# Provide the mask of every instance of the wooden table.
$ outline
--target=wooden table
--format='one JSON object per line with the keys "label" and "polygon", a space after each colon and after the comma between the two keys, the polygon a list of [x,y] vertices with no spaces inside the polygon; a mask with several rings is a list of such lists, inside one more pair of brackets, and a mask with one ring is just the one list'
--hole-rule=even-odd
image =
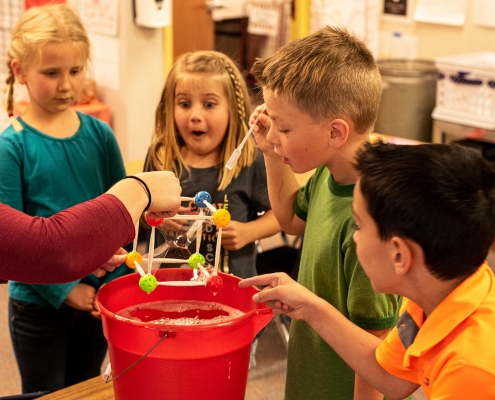
{"label": "wooden table", "polygon": [[113,387],[113,383],[106,383],[100,375],[96,377],[88,380],[50,394],[41,397],[38,399],[47,400],[115,400]]}

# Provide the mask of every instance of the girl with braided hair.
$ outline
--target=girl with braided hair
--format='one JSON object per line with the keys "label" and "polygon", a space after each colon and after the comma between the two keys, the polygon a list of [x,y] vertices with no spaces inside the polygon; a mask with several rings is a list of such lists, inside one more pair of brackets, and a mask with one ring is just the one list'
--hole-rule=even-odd
{"label": "girl with braided hair", "polygon": [[[29,215],[48,218],[62,210],[95,198],[105,192],[126,175],[123,160],[114,134],[107,124],[88,115],[77,112],[71,107],[83,89],[90,56],[90,42],[83,26],[76,13],[65,4],[29,8],[22,16],[12,31],[12,41],[7,53],[8,76],[6,81],[5,100],[7,111],[11,116],[13,109],[13,87],[15,81],[26,87],[29,95],[28,106],[20,118],[12,118],[12,123],[0,136],[0,202]],[[9,281],[9,324],[13,347],[21,377],[23,393],[42,391],[55,391],[99,375],[107,349],[100,316],[94,306],[95,295],[100,285],[120,276],[134,271],[124,265],[101,278],[91,275],[67,283],[51,284],[31,284]],[[81,244],[74,242],[70,244],[74,248]],[[93,248],[87,248],[88,252],[98,251]],[[45,256],[40,252],[38,259]]]}
{"label": "girl with braided hair", "polygon": [[[250,97],[242,75],[233,61],[224,54],[214,51],[199,51],[180,55],[169,73],[155,115],[155,129],[145,165],[145,171],[156,170],[171,170],[180,178],[183,196],[193,196],[201,189],[211,194],[213,206],[229,210],[232,220],[222,231],[222,260],[218,261],[224,271],[244,278],[256,275],[256,254],[255,241],[279,232],[280,228],[272,212],[268,198],[264,159],[252,140],[247,141],[240,157],[232,170],[225,168],[228,159],[247,133],[250,110]],[[200,252],[211,265],[215,263],[216,234],[214,226],[209,226],[203,234]],[[183,207],[181,213],[197,211],[192,201]],[[170,226],[161,226],[165,231],[170,230]],[[191,252],[195,252],[195,247],[191,247]]]}

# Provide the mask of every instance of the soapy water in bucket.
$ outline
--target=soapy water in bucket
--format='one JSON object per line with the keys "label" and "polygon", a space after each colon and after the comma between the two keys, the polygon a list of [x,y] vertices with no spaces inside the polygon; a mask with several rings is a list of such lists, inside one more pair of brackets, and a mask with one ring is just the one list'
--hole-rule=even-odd
{"label": "soapy water in bucket", "polygon": [[[146,222],[151,226],[149,246],[150,251],[144,257],[136,251],[139,222],[136,226],[136,234],[133,245],[133,250],[127,255],[126,264],[132,268],[136,268],[140,275],[139,286],[144,292],[151,293],[160,285],[171,286],[205,286],[215,295],[223,288],[223,280],[218,274],[222,234],[222,228],[230,222],[230,213],[224,209],[216,209],[211,203],[211,196],[206,191],[200,191],[194,198],[186,197],[181,197],[182,202],[193,200],[199,211],[197,215],[184,214],[166,218],[146,218]],[[190,281],[170,281],[158,282],[155,276],[156,269],[153,265],[162,263],[179,264],[188,264],[193,270],[193,276]],[[218,227],[215,257],[215,266],[207,264],[203,255],[199,253],[202,233],[205,227],[213,223]],[[177,225],[181,227],[179,233],[175,234],[172,239],[166,237],[165,243],[155,248],[155,239],[156,231],[162,224]],[[187,247],[196,239],[196,252],[192,255]],[[167,255],[179,249],[178,258],[172,258]],[[191,225],[184,228],[185,221],[193,221]]]}
{"label": "soapy water in bucket", "polygon": [[223,322],[239,317],[245,314],[244,312],[235,308],[215,302],[190,301],[184,300],[179,301],[175,300],[163,300],[136,305],[124,309],[115,314],[116,319],[131,320],[156,324],[171,325],[202,325]]}

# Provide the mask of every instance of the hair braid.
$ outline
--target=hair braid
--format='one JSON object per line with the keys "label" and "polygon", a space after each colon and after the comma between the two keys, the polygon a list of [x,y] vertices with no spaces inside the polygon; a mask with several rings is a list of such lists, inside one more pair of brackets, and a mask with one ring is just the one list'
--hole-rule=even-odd
{"label": "hair braid", "polygon": [[14,89],[15,77],[12,70],[9,65],[7,78],[5,79],[6,86],[4,90],[4,106],[6,110],[9,115],[13,113],[14,103],[13,97]]}
{"label": "hair braid", "polygon": [[4,90],[4,105],[9,117],[11,123],[13,128],[16,132],[20,132],[23,128],[22,126],[13,113],[14,109],[14,103],[13,94],[14,90],[15,76],[9,63],[8,68],[8,73],[7,77],[5,81],[6,82],[6,86]]}
{"label": "hair braid", "polygon": [[230,59],[225,59],[225,67],[232,81],[234,88],[234,92],[236,97],[237,109],[240,120],[244,127],[247,128],[246,119],[247,114],[245,107],[245,100],[243,91],[237,75],[234,68],[231,63]]}

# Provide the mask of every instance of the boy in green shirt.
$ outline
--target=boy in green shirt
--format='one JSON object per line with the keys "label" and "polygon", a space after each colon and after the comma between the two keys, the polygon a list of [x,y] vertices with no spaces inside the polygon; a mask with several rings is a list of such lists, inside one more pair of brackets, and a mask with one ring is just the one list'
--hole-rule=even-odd
{"label": "boy in green shirt", "polygon": [[[262,114],[254,131],[257,144],[264,153],[271,206],[283,230],[291,235],[305,233],[298,282],[331,304],[353,323],[380,338],[384,337],[394,325],[399,305],[399,296],[376,293],[358,262],[355,245],[353,241],[352,194],[358,175],[354,166],[355,154],[368,140],[377,116],[381,93],[381,77],[373,56],[363,43],[342,29],[326,27],[309,36],[292,42],[281,48],[269,58],[256,61],[251,72],[263,91],[267,115]],[[290,329],[285,400],[315,400],[384,399],[382,395],[357,375],[305,321],[293,321]],[[303,173],[316,168],[316,172],[304,187],[300,187],[293,173]],[[263,108],[259,106],[251,118],[252,124]]]}

